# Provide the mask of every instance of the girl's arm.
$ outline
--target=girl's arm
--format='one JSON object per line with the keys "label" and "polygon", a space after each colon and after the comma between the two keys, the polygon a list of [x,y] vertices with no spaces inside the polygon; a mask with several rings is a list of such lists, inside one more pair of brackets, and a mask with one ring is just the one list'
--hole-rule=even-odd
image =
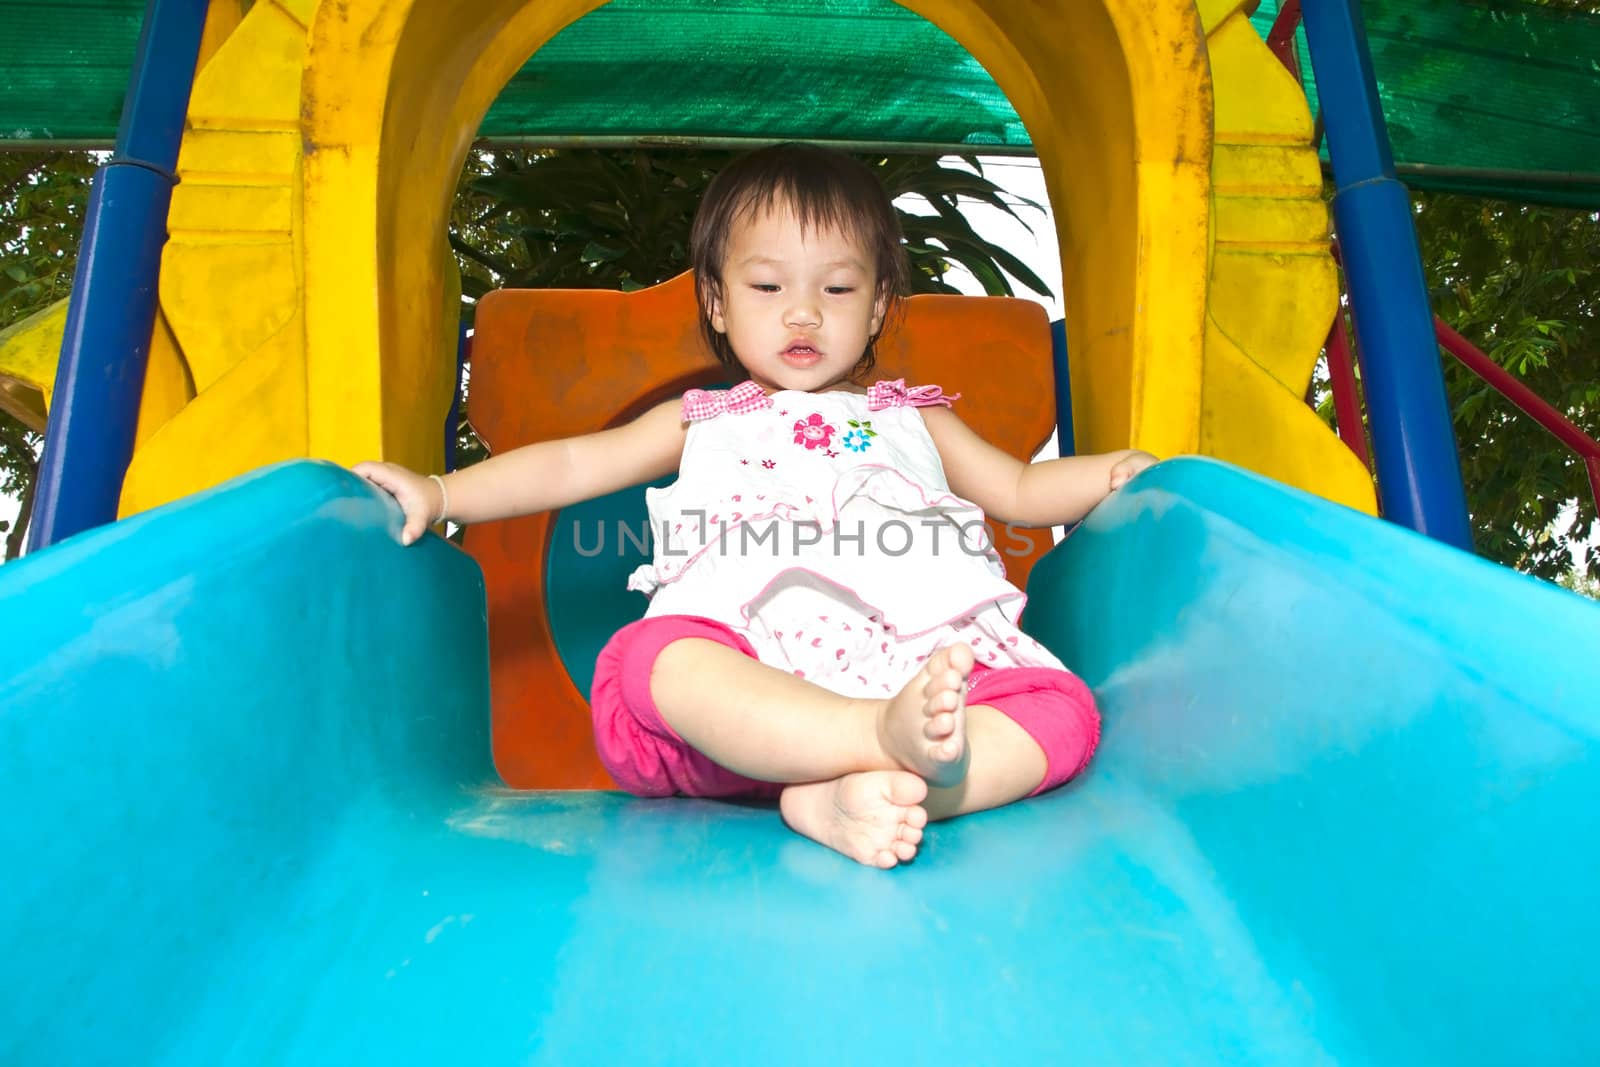
{"label": "girl's arm", "polygon": [[[659,404],[628,423],[599,432],[523,446],[446,475],[442,479],[448,498],[448,518],[459,524],[477,523],[553,510],[651,480],[678,469],[688,428],[681,420],[681,401],[674,399]],[[354,472],[394,495],[406,515],[402,543],[411,544],[440,516],[444,503],[438,482],[392,463],[357,463]]]}
{"label": "girl's arm", "polygon": [[1128,449],[1103,454],[1066,457],[1035,463],[1023,463],[984,440],[951,411],[942,407],[928,407],[921,410],[944,467],[950,490],[978,505],[990,518],[1022,527],[1038,527],[1073,523],[1083,518],[1094,506],[1140,471],[1156,463],[1157,458],[1143,451]]}

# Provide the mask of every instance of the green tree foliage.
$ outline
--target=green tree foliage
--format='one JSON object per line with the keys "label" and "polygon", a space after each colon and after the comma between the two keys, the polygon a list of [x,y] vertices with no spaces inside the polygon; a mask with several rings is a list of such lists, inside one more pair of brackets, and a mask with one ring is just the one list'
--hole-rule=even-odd
{"label": "green tree foliage", "polygon": [[[1434,310],[1447,322],[1592,437],[1600,440],[1600,213],[1506,203],[1445,194],[1417,195],[1415,215]],[[1600,580],[1600,551],[1587,544],[1600,536],[1600,520],[1582,461],[1530,418],[1452,358],[1443,359],[1478,552],[1546,580],[1558,581],[1574,569],[1570,550],[1576,548],[1578,575]],[[1556,517],[1575,506],[1578,517],[1565,537],[1557,536]]]}
{"label": "green tree foliage", "polygon": [[[0,329],[10,325],[62,299],[70,292],[90,183],[97,164],[90,152],[0,152]],[[0,492],[19,500],[19,518],[9,527],[0,521],[0,533],[5,533],[5,559],[15,558],[21,551],[31,510],[42,437],[8,414],[0,410]]]}
{"label": "green tree foliage", "polygon": [[[539,151],[475,150],[464,170],[450,241],[462,262],[465,296],[471,301],[491,289],[557,287],[635,289],[657,284],[683,272],[688,262],[688,235],[694,212],[710,180],[733,155],[725,151]],[[1013,295],[1012,278],[1036,293],[1049,296],[1049,289],[1023,262],[977,234],[958,209],[962,200],[985,202],[1018,218],[1016,205],[1043,211],[1039,204],[1009,195],[984,177],[978,159],[965,160],[972,169],[951,166],[932,156],[862,156],[879,175],[892,198],[913,194],[927,203],[933,214],[900,213],[918,292],[956,292],[943,280],[954,262],[969,270],[990,294]]]}

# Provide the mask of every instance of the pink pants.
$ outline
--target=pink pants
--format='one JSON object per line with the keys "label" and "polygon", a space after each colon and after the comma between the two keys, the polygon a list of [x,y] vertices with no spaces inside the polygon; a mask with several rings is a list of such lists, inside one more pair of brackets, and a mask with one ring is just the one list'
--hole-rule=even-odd
{"label": "pink pants", "polygon": [[[667,643],[690,636],[715,641],[756,659],[753,647],[733,630],[714,620],[693,616],[659,616],[634,622],[616,633],[598,657],[590,700],[597,748],[603,764],[621,788],[638,796],[776,797],[783,784],[755,781],[723,768],[685,743],[660,715],[651,696],[649,682],[655,659]],[[1048,765],[1044,779],[1031,796],[1055,788],[1078,774],[1087,764],[1098,742],[1100,721],[1090,689],[1072,673],[1048,668],[1019,667],[996,669],[975,666],[966,703],[993,706],[1021,726],[1043,750]]]}

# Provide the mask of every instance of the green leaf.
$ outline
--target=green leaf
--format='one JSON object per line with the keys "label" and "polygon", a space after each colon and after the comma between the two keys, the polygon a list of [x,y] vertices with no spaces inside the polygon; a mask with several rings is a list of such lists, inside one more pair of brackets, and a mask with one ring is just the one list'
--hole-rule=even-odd
{"label": "green leaf", "polygon": [[626,249],[613,247],[608,247],[597,242],[592,241],[584,246],[581,257],[587,263],[605,263],[614,261],[626,255]]}

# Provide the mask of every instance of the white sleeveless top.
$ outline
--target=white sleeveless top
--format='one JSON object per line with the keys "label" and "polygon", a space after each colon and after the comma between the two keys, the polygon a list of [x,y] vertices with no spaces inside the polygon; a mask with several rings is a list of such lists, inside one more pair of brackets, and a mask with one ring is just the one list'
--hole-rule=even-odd
{"label": "white sleeveless top", "polygon": [[967,640],[983,665],[1064,668],[1056,658],[1015,627],[1026,595],[1006,580],[1000,554],[990,542],[980,509],[949,491],[939,455],[917,406],[951,403],[935,386],[907,389],[902,382],[877,382],[868,393],[780,391],[769,396],[748,381],[724,393],[685,393],[685,417],[690,423],[677,482],[646,494],[655,549],[653,563],[636,568],[627,585],[652,597],[647,616],[682,614],[708,617],[729,626],[751,642],[761,660],[848,696],[883,696],[898,690],[932,651],[958,640]]}

